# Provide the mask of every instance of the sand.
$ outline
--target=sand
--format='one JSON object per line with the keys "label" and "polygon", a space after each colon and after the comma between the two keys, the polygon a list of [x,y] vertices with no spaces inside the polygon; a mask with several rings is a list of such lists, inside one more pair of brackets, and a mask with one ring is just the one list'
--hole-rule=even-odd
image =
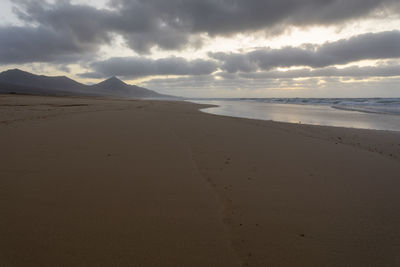
{"label": "sand", "polygon": [[400,266],[400,133],[302,125],[224,117],[201,113],[197,104],[177,102],[1,95],[0,103],[0,266]]}

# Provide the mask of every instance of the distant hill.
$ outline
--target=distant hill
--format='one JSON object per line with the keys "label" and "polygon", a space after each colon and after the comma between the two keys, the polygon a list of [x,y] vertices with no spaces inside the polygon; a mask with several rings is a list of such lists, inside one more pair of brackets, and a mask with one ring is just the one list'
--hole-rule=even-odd
{"label": "distant hill", "polygon": [[131,97],[142,98],[151,98],[168,97],[172,96],[162,95],[157,93],[151,90],[143,88],[133,85],[129,85],[115,77],[109,79],[102,82],[98,84],[92,85],[89,90],[99,93],[103,95],[107,95],[111,93],[111,95],[119,95],[123,96],[126,95]]}
{"label": "distant hill", "polygon": [[118,97],[141,98],[170,99],[176,99],[176,97],[160,94],[151,90],[132,85],[127,84],[115,77],[113,77],[98,84],[92,85],[88,85],[82,84],[64,76],[48,77],[50,76],[37,75],[16,69],[0,72],[0,93],[34,94],[47,95],[66,95],[71,96],[75,95],[86,96],[99,96]]}

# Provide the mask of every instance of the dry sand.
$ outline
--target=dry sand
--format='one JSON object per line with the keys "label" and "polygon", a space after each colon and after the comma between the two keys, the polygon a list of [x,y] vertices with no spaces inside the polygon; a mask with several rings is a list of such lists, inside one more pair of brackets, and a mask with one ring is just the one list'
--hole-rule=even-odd
{"label": "dry sand", "polygon": [[198,112],[199,105],[181,102],[135,101],[2,95],[0,101],[0,266],[370,266],[400,266],[400,133],[289,124],[215,116]]}

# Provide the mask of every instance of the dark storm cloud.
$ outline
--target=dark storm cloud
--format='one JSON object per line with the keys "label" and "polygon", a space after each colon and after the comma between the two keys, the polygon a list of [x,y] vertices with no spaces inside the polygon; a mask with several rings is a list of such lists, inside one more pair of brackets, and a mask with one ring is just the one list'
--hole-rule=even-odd
{"label": "dark storm cloud", "polygon": [[[69,0],[57,1],[50,3],[43,0],[14,0],[15,12],[26,25],[22,27],[4,27],[0,29],[0,50],[9,52],[1,52],[0,63],[41,62],[59,61],[80,54],[84,55],[97,52],[100,46],[111,42],[115,33],[121,35],[129,46],[134,50],[141,53],[148,53],[152,47],[168,50],[180,49],[188,45],[199,45],[201,42],[199,34],[222,35],[259,30],[271,31],[293,25],[299,26],[322,25],[330,24],[339,25],[346,21],[372,15],[398,12],[400,4],[397,0],[302,0],[188,0],[114,0],[110,2],[111,9],[99,9],[86,5],[71,4]],[[4,40],[3,36],[10,36],[8,40]]]}
{"label": "dark storm cloud", "polygon": [[221,62],[221,69],[230,73],[241,72],[253,72],[259,70],[268,70],[279,67],[307,66],[317,68],[340,64],[345,64],[356,61],[374,59],[383,59],[400,58],[400,31],[388,31],[390,32],[373,33],[365,34],[353,37],[349,39],[318,45],[305,44],[300,47],[286,47],[279,49],[259,49],[246,54],[230,53],[209,53],[211,57]]}
{"label": "dark storm cloud", "polygon": [[90,65],[93,72],[82,74],[83,77],[98,78],[103,78],[113,76],[115,75],[127,78],[134,78],[155,75],[196,75],[194,76],[210,74],[217,70],[217,62],[210,60],[195,60],[189,61],[183,58],[175,57],[166,58],[154,60],[145,58],[133,57],[126,57],[122,58],[113,58],[103,61],[95,62]]}

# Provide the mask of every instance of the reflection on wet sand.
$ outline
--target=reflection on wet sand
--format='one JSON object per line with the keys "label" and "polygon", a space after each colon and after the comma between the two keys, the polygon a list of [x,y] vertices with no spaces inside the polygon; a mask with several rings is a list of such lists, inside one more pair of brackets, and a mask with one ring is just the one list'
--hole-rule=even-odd
{"label": "reflection on wet sand", "polygon": [[219,115],[256,119],[305,124],[355,128],[368,129],[385,130],[400,131],[400,116],[395,115],[368,113],[335,109],[329,106],[309,105],[285,104],[262,103],[246,101],[208,100],[195,101],[196,103],[217,105],[219,107],[214,107],[203,109],[204,112]]}

